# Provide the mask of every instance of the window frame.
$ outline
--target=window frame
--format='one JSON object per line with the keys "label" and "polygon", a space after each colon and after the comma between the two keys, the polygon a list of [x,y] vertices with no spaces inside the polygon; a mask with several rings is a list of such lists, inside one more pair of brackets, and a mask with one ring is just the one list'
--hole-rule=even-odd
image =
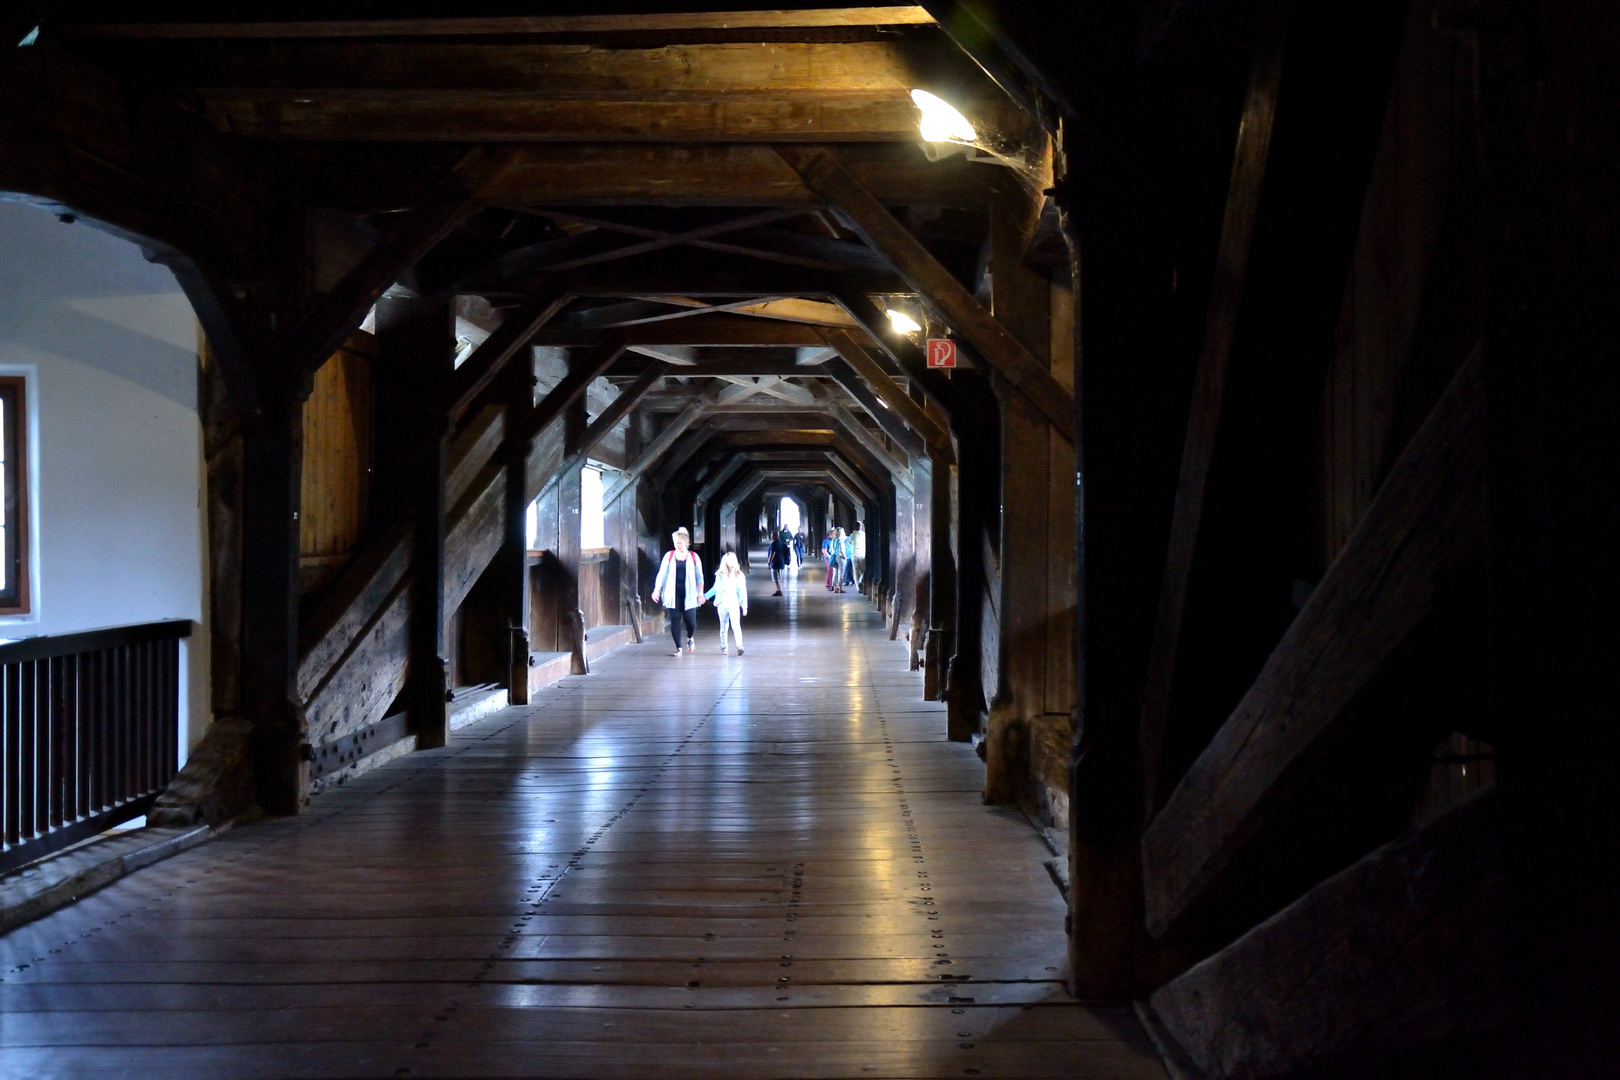
{"label": "window frame", "polygon": [[29,488],[28,388],[26,376],[21,374],[0,374],[0,402],[4,402],[10,422],[4,425],[5,500],[0,512],[4,514],[5,534],[5,549],[0,555],[6,562],[8,587],[0,592],[0,616],[31,615],[31,530]]}

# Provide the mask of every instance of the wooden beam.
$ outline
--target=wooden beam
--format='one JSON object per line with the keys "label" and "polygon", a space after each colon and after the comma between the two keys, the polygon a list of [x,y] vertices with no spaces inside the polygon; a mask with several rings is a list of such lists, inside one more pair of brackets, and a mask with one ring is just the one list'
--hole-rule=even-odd
{"label": "wooden beam", "polygon": [[626,347],[623,340],[614,334],[606,339],[570,365],[569,372],[545,397],[513,433],[512,444],[525,450],[584,393],[591,382],[605,374]]}
{"label": "wooden beam", "polygon": [[576,441],[569,446],[563,463],[558,470],[559,474],[565,473],[575,465],[583,464],[590,450],[610,431],[623,420],[648,391],[662,379],[666,369],[661,363],[650,369],[631,384],[621,389],[618,396],[589,424]]}
{"label": "wooden beam", "polygon": [[657,474],[658,487],[668,489],[673,478],[720,427],[723,421],[716,417],[711,417],[700,427],[675,444],[659,467]]}
{"label": "wooden beam", "polygon": [[343,42],[282,39],[272,47],[222,49],[216,41],[181,41],[92,48],[117,71],[134,64],[147,71],[150,85],[195,98],[266,103],[362,97],[376,103],[420,97],[437,90],[450,102],[469,94],[500,94],[510,100],[726,102],[764,93],[782,97],[904,100],[929,67],[956,77],[952,96],[978,120],[992,121],[1000,95],[938,35],[863,35],[854,40],[745,42],[575,43],[524,41],[387,41]]}
{"label": "wooden beam", "polygon": [[699,143],[764,142],[903,142],[916,139],[916,107],[901,93],[872,98],[739,92],[719,101],[669,100],[651,95],[639,100],[540,98],[501,91],[432,90],[379,92],[299,91],[297,98],[277,94],[277,100],[207,98],[204,113],[217,129],[250,139],[347,142],[522,142],[526,143],[631,142]]}
{"label": "wooden beam", "polygon": [[1329,749],[1348,735],[1359,714],[1347,707],[1432,610],[1446,575],[1457,573],[1480,548],[1485,526],[1485,407],[1480,359],[1477,353],[1460,370],[1438,404],[1402,454],[1354,533],[1283,637],[1251,688],[1149,825],[1141,840],[1147,929],[1159,937],[1194,923],[1220,922],[1220,913],[1244,902],[1243,868],[1281,855],[1266,848],[1269,836],[1333,790],[1325,781],[1338,762]]}
{"label": "wooden beam", "polygon": [[[843,272],[838,274],[762,263],[747,258],[714,253],[695,258],[691,253],[665,250],[631,261],[585,268],[568,274],[570,291],[577,297],[621,297],[655,294],[682,294],[694,298],[713,297],[717,305],[740,306],[775,297],[828,295],[842,288],[863,289],[875,293],[907,288],[897,275],[868,275]],[[491,271],[471,276],[459,291],[497,298],[528,296],[538,291],[550,281],[544,275],[507,275]]]}
{"label": "wooden beam", "polygon": [[1502,861],[1509,832],[1495,792],[1471,800],[1373,852],[1321,884],[1228,947],[1153,993],[1147,1011],[1156,1036],[1180,1053],[1203,1075],[1212,1077],[1310,1075],[1319,1068],[1341,1075],[1388,1075],[1394,1061],[1444,1061],[1468,1075],[1489,1074],[1500,1061],[1491,1048],[1504,1032],[1523,1022],[1509,991],[1509,901]]}
{"label": "wooden beam", "polygon": [[604,495],[604,508],[611,506],[626,492],[632,489],[643,474],[647,472],[696,420],[700,418],[710,403],[710,399],[704,398],[692,404],[676,417],[644,448]]}
{"label": "wooden beam", "polygon": [[746,353],[739,356],[717,359],[699,359],[693,364],[675,369],[670,374],[685,378],[755,377],[766,376],[813,378],[825,376],[822,366],[805,367],[791,360],[772,358],[767,356],[755,357]]}
{"label": "wooden beam", "polygon": [[1014,387],[1025,395],[1059,432],[1073,443],[1075,428],[1073,397],[1027,349],[992,316],[830,151],[824,148],[782,146],[779,151],[813,189],[835,207],[866,242],[883,255],[932,308]]}
{"label": "wooden beam", "polygon": [[[593,141],[570,144],[536,144],[524,148],[516,165],[488,194],[494,204],[539,209],[559,205],[731,205],[824,207],[825,201],[773,148],[757,143],[668,145]],[[958,158],[930,164],[914,146],[851,145],[845,152],[845,167],[875,198],[902,203],[980,209],[999,195],[993,171]],[[683,293],[683,285],[662,289],[644,289],[637,292]]]}
{"label": "wooden beam", "polygon": [[1258,214],[1275,115],[1288,27],[1288,5],[1268,2],[1264,24],[1255,49],[1243,115],[1241,119],[1183,451],[1164,574],[1143,699],[1140,741],[1144,809],[1150,817],[1163,799],[1160,772],[1179,642],[1224,396],[1227,369],[1243,299],[1243,287]]}
{"label": "wooden beam", "polygon": [[460,416],[499,376],[512,356],[529,344],[536,333],[566,305],[570,298],[564,287],[560,285],[532,299],[506,317],[505,321],[469,356],[435,395],[435,408],[453,426]]}
{"label": "wooden beam", "polygon": [[771,208],[724,221],[679,231],[640,229],[634,230],[647,238],[640,242],[623,245],[610,250],[577,257],[539,268],[546,272],[558,272],[639,255],[684,245],[695,245],[713,237],[798,216],[798,210],[791,208]]}
{"label": "wooden beam", "polygon": [[386,237],[328,293],[314,301],[269,349],[263,366],[275,376],[300,379],[324,363],[398,277],[479,208],[479,190],[509,169],[518,154],[513,148],[478,148],[472,150],[411,210],[402,215]]}
{"label": "wooden beam", "polygon": [[882,369],[847,333],[835,329],[823,330],[823,337],[827,345],[835,349],[843,360],[870,384],[880,403],[899,414],[912,429],[916,431],[934,453],[949,462],[955,462],[954,451],[947,432],[940,428]]}
{"label": "wooden beam", "polygon": [[733,308],[737,314],[818,326],[836,327],[845,330],[863,344],[867,343],[867,332],[841,307],[834,303],[796,298],[788,298]]}
{"label": "wooden beam", "polygon": [[892,330],[881,306],[868,295],[853,291],[845,291],[838,294],[839,303],[866,329],[871,339],[896,368],[921,387],[925,395],[956,425],[971,425],[979,428],[992,427],[1000,420],[994,400],[984,400],[963,392],[946,373],[928,368],[921,348]]}
{"label": "wooden beam", "polygon": [[[654,321],[641,321],[618,327],[628,346],[791,347],[798,348],[823,346],[825,342],[818,326],[720,312],[694,314],[688,317]],[[560,324],[547,327],[536,335],[533,343],[539,345],[591,346],[601,340],[610,330],[596,327],[577,328]],[[860,340],[870,340],[863,330],[858,330]]]}
{"label": "wooden beam", "polygon": [[[848,364],[836,357],[820,367],[849,394],[910,457],[925,457],[933,451],[916,431],[906,426],[903,420],[891,409],[883,407],[869,387]],[[946,442],[950,441],[947,431]]]}
{"label": "wooden beam", "polygon": [[140,39],[275,39],[408,38],[632,32],[683,30],[830,28],[843,27],[931,25],[934,19],[919,6],[871,6],[847,8],[633,14],[435,18],[300,20],[240,22],[94,22],[66,24],[54,29],[69,37]]}
{"label": "wooden beam", "polygon": [[850,413],[832,393],[822,388],[812,391],[844,429],[891,474],[896,485],[911,491],[910,467],[897,460],[856,416]]}

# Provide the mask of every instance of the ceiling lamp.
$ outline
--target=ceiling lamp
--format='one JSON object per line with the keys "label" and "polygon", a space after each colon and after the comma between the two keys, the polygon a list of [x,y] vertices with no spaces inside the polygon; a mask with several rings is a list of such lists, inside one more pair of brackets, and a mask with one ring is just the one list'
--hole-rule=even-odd
{"label": "ceiling lamp", "polygon": [[919,126],[923,140],[930,142],[950,142],[972,144],[978,140],[978,134],[972,124],[956,109],[938,96],[921,89],[912,89],[909,94],[921,113]]}
{"label": "ceiling lamp", "polygon": [[895,330],[899,333],[906,335],[920,333],[923,327],[911,317],[902,311],[890,308],[886,310],[886,314]]}

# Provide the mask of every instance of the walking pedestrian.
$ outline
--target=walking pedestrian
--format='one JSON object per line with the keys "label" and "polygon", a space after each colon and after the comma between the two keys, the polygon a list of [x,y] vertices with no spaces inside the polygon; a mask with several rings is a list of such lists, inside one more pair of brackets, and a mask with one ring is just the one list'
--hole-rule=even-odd
{"label": "walking pedestrian", "polygon": [[792,560],[792,551],[790,535],[784,528],[772,541],[769,551],[768,560],[775,590],[773,596],[782,596],[782,584],[789,572]]}
{"label": "walking pedestrian", "polygon": [[666,607],[675,648],[672,655],[679,657],[683,649],[683,629],[685,652],[693,652],[696,622],[695,611],[704,601],[703,583],[704,577],[700,559],[696,552],[689,551],[690,535],[686,527],[679,527],[672,535],[673,549],[664,555],[654,585],[652,601]]}
{"label": "walking pedestrian", "polygon": [[741,618],[747,614],[748,601],[745,572],[741,569],[735,554],[728,551],[722,558],[716,573],[713,587],[705,594],[705,598],[713,598],[719,616],[720,634],[720,650],[724,655],[728,650],[728,629],[735,635],[738,657],[744,654],[743,637],[741,631]]}
{"label": "walking pedestrian", "polygon": [[865,582],[866,558],[866,532],[861,521],[856,521],[852,538],[854,548],[851,581],[857,588],[864,588]]}
{"label": "walking pedestrian", "polygon": [[826,578],[825,585],[828,591],[833,591],[833,573],[836,561],[835,554],[837,531],[836,527],[831,527],[821,546],[822,555],[826,568]]}
{"label": "walking pedestrian", "polygon": [[793,540],[796,558],[795,562],[802,565],[807,553],[806,545],[807,541],[806,533],[801,527],[795,534]]}
{"label": "walking pedestrian", "polygon": [[834,586],[832,591],[836,593],[845,593],[844,578],[849,562],[850,544],[845,530],[840,528],[836,530],[837,536],[834,548],[834,571],[831,579]]}

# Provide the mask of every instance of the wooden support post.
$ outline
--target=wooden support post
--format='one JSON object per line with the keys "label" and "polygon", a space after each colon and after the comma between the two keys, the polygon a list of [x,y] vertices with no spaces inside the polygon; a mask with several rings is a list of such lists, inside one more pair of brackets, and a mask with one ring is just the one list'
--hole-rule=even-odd
{"label": "wooden support post", "polygon": [[[995,679],[1000,617],[995,608],[997,569],[990,530],[999,530],[1000,456],[999,420],[989,425],[971,424],[957,428],[959,463],[955,470],[955,548],[958,553],[958,620],[955,649],[949,661],[946,694],[949,738],[965,741],[983,731],[993,687],[986,682]],[[955,381],[977,384],[977,393],[994,398],[987,380],[975,373],[959,372]]]}
{"label": "wooden support post", "polygon": [[926,648],[935,618],[932,607],[935,569],[933,562],[933,473],[930,461],[924,458],[912,461],[913,496],[911,501],[913,553],[913,597],[914,613],[909,651],[909,665],[911,670],[924,670],[924,698],[931,701],[938,692],[930,693]]}
{"label": "wooden support post", "polygon": [[309,797],[309,743],[296,686],[298,662],[298,566],[304,401],[298,393],[285,391],[264,397],[260,422],[248,428],[243,435],[241,702],[244,716],[253,723],[253,753],[258,804],[269,814],[296,814],[306,808]]}
{"label": "wooden support post", "polygon": [[992,698],[987,744],[985,800],[991,803],[1012,803],[1024,796],[1029,788],[1029,747],[1032,719],[1044,710],[1048,607],[1047,595],[1050,426],[1021,393],[1003,393],[999,487],[1000,571],[997,582],[999,625],[994,672],[984,672]]}
{"label": "wooden support post", "polygon": [[1177,654],[1225,390],[1227,369],[1242,304],[1245,277],[1256,225],[1275,116],[1288,28],[1288,5],[1267,2],[1256,49],[1233,164],[1187,430],[1142,709],[1140,740],[1145,815],[1150,816],[1163,801],[1160,772]]}
{"label": "wooden support post", "polygon": [[[581,565],[581,477],[583,457],[556,474],[557,491],[559,586],[558,602],[564,634],[571,654],[571,674],[580,675],[589,673],[586,637],[579,588]],[[581,391],[568,402],[561,416],[564,427],[564,444],[578,444],[587,429],[586,398]],[[599,358],[591,352],[571,354],[569,381],[594,369]]]}
{"label": "wooden support post", "polygon": [[930,458],[926,464],[930,492],[926,507],[929,518],[928,530],[930,549],[929,611],[930,616],[923,648],[924,695],[927,700],[943,700],[946,687],[947,666],[955,651],[958,604],[958,581],[955,557],[952,550],[954,510],[953,506],[954,484],[952,467],[940,459]]}
{"label": "wooden support post", "polygon": [[[497,607],[508,643],[508,700],[512,705],[528,704],[530,692],[531,617],[527,524],[528,454],[511,454],[506,465],[506,488],[503,544],[495,571],[500,598]],[[507,367],[503,374],[507,403],[507,429],[515,428],[533,408],[534,388],[533,363],[525,349],[525,362]]]}
{"label": "wooden support post", "polygon": [[407,298],[385,298],[378,303],[379,376],[375,381],[377,400],[373,507],[379,520],[410,520],[414,526],[415,543],[412,556],[408,675],[405,696],[419,748],[443,747],[448,737],[448,701],[451,688],[450,649],[445,624],[452,612],[445,611],[445,446],[448,433],[444,415],[434,410],[432,392],[453,370],[455,330],[453,305]]}
{"label": "wooden support post", "polygon": [[1620,211],[1620,153],[1610,133],[1620,92],[1620,67],[1605,59],[1616,39],[1618,11],[1610,5],[1577,5],[1558,15],[1492,0],[1481,7],[1479,54],[1487,305],[1483,351],[1487,418],[1490,721],[1498,734],[1500,788],[1511,829],[1507,855],[1510,984],[1514,989],[1515,1054],[1501,1065],[1504,1076],[1602,1075],[1620,1061],[1620,1029],[1612,1021],[1620,994],[1611,973],[1620,965],[1620,941],[1611,918],[1620,900],[1620,802],[1610,767],[1620,749],[1613,657],[1620,654],[1620,576],[1614,572],[1615,508],[1620,502],[1620,328],[1613,316],[1620,298],[1620,268],[1613,257]]}
{"label": "wooden support post", "polygon": [[[1031,790],[1031,741],[1036,719],[1044,712],[1050,602],[1047,588],[1052,427],[1024,393],[1014,391],[1002,378],[994,377],[1001,417],[998,613],[1000,624],[987,748],[985,799],[996,804],[1023,800]],[[995,320],[1041,364],[1047,363],[1050,342],[1049,281],[1024,265],[1023,255],[1035,223],[1025,203],[1003,198],[991,205],[990,260]]]}

